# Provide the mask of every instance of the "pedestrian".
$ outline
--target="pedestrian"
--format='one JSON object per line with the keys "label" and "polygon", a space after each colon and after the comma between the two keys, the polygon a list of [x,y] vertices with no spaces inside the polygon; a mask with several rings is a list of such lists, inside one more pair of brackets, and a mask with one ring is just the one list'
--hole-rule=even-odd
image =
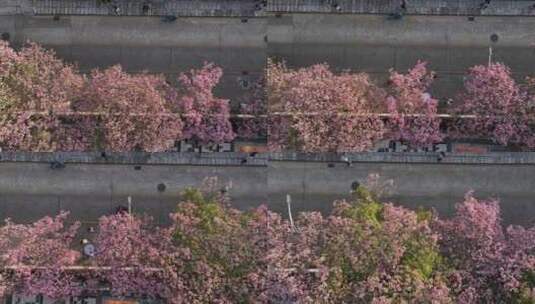
{"label": "pedestrian", "polygon": [[340,10],[341,12],[341,7],[338,2],[334,2],[332,5],[332,6],[335,10],[339,12]]}
{"label": "pedestrian", "polygon": [[401,11],[404,12],[407,10],[407,0],[401,0],[400,7]]}
{"label": "pedestrian", "polygon": [[480,9],[485,9],[490,5],[491,1],[492,0],[483,0],[485,1],[480,4]]}
{"label": "pedestrian", "polygon": [[150,13],[150,5],[148,3],[144,3],[142,7],[143,16],[144,15],[149,15]]}
{"label": "pedestrian", "polygon": [[113,6],[112,4],[112,8],[115,14],[115,15],[119,15],[120,14],[120,10],[119,6],[114,4]]}

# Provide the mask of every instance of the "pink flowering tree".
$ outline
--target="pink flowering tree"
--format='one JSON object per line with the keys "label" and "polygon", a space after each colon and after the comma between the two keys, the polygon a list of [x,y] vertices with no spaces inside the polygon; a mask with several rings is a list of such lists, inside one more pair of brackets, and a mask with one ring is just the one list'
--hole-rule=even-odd
{"label": "pink flowering tree", "polygon": [[535,121],[533,115],[535,104],[531,103],[525,91],[514,80],[508,67],[500,63],[493,63],[487,66],[480,65],[470,68],[464,82],[464,90],[458,98],[457,106],[453,109],[453,113],[459,115],[472,115],[476,117],[462,118],[454,125],[453,133],[460,137],[470,137],[489,138],[502,145],[515,145],[535,147],[535,138],[533,125]]}
{"label": "pink flowering tree", "polygon": [[440,129],[441,120],[437,115],[438,101],[427,92],[434,78],[434,73],[427,70],[426,63],[420,61],[406,74],[401,74],[395,71],[391,70],[390,75],[390,95],[387,99],[387,109],[390,116],[388,120],[389,137],[393,139],[402,141],[413,147],[423,147],[435,143],[440,142],[444,136]]}
{"label": "pink flowering tree", "polygon": [[81,75],[74,67],[63,62],[51,51],[47,51],[35,44],[30,44],[17,53],[4,42],[0,42],[0,144],[3,149],[33,151],[84,151],[98,149],[112,151],[127,151],[138,150],[150,152],[165,151],[172,148],[176,140],[192,139],[204,144],[227,142],[234,138],[230,117],[228,101],[214,96],[212,92],[222,74],[221,69],[209,64],[180,77],[181,86],[180,91],[170,86],[161,75],[142,74],[138,75],[127,74],[118,66],[93,71],[90,76]]}
{"label": "pink flowering tree", "polygon": [[58,299],[70,296],[78,296],[82,291],[81,282],[70,272],[64,268],[75,265],[79,258],[79,253],[71,249],[72,243],[79,226],[79,222],[69,226],[64,225],[68,213],[62,213],[54,218],[46,217],[30,225],[14,224],[8,219],[4,226],[0,227],[0,277],[0,296],[6,292],[23,292],[29,294],[41,294],[51,298]]}
{"label": "pink flowering tree", "polygon": [[79,92],[83,85],[83,79],[74,68],[56,57],[54,51],[46,50],[34,43],[30,43],[17,52],[13,50],[3,41],[0,47],[2,54],[2,61],[0,73],[3,82],[12,99],[7,103],[3,103],[3,110],[15,108],[19,110],[45,111],[61,112],[68,111],[72,100]]}
{"label": "pink flowering tree", "polygon": [[519,302],[523,302],[527,303],[535,301],[535,227],[527,228],[519,226],[509,226],[506,230],[506,235],[507,245],[504,255],[506,256],[505,265],[506,272],[502,273],[501,280],[505,283],[505,287],[515,300]]}
{"label": "pink flowering tree", "polygon": [[[174,220],[174,237],[176,246],[188,248],[196,260],[196,265],[205,269],[204,273],[202,293],[192,294],[192,301],[210,301],[210,299],[217,299],[223,303],[233,303],[253,300],[247,288],[249,278],[264,269],[265,264],[260,262],[264,254],[255,247],[251,247],[250,237],[261,239],[265,237],[260,231],[246,229],[250,219],[239,211],[228,206],[227,198],[217,190],[217,179],[212,178],[205,181],[201,189],[186,189],[175,213],[171,216]],[[196,277],[200,274],[196,272]]]}
{"label": "pink flowering tree", "polygon": [[103,71],[97,70],[93,71],[81,97],[74,105],[78,111],[95,113],[94,121],[95,127],[91,128],[84,127],[88,132],[85,137],[93,138],[99,148],[103,150],[114,151],[129,151],[138,150],[152,152],[169,150],[182,135],[183,123],[179,114],[172,111],[172,103],[165,97],[168,86],[162,76],[156,76],[145,74],[134,75],[125,73],[120,66],[114,66]]}
{"label": "pink flowering tree", "polygon": [[[54,218],[46,217],[30,225],[17,225],[8,220],[0,229],[0,296],[13,292],[42,295],[56,299],[99,292],[93,287],[108,287],[114,296],[158,299],[174,304],[197,303],[498,303],[533,303],[535,299],[535,228],[512,226],[505,229],[501,224],[498,202],[478,200],[468,193],[453,218],[440,219],[430,211],[414,211],[382,201],[381,195],[388,193],[392,186],[391,181],[384,181],[376,174],[371,174],[365,184],[354,190],[352,200],[337,201],[330,215],[324,216],[318,212],[303,212],[289,221],[262,206],[248,211],[241,211],[231,207],[226,188],[214,178],[207,178],[200,189],[189,188],[184,191],[176,210],[171,215],[172,225],[160,229],[148,218],[123,212],[101,218],[95,239],[96,255],[90,259],[80,259],[72,244],[79,224],[65,225],[67,214],[63,213]],[[92,266],[81,272],[71,267]]]}
{"label": "pink flowering tree", "polygon": [[61,123],[59,116],[70,112],[70,104],[74,97],[78,95],[83,85],[83,79],[72,66],[66,64],[56,58],[54,52],[45,50],[35,44],[29,44],[17,52],[12,49],[4,42],[0,42],[0,142],[5,150],[47,151],[75,149],[80,148],[76,138],[69,137],[69,127]]}
{"label": "pink flowering tree", "polygon": [[129,296],[158,298],[166,294],[168,290],[167,286],[168,282],[163,270],[167,259],[171,257],[171,251],[169,251],[169,242],[171,238],[168,230],[155,228],[150,219],[124,213],[101,217],[99,221],[99,231],[95,240],[96,254],[92,264],[103,269],[96,274],[99,279],[109,284],[111,293],[117,296]]}
{"label": "pink flowering tree", "polygon": [[273,150],[288,149],[294,149],[306,152],[339,152],[362,151],[370,148],[383,136],[384,128],[381,118],[376,115],[381,107],[383,99],[383,92],[374,85],[366,74],[357,74],[346,72],[337,75],[330,71],[328,65],[322,64],[296,70],[289,69],[283,64],[270,63],[268,64],[267,79],[268,107],[270,118],[269,123],[268,142]]}
{"label": "pink flowering tree", "polygon": [[[100,269],[93,277],[109,286],[111,292],[114,296],[160,299],[164,299],[171,303],[182,304],[216,300],[212,290],[217,287],[217,278],[210,266],[203,261],[203,256],[192,250],[191,244],[177,244],[173,242],[176,224],[169,228],[157,228],[149,218],[145,218],[125,213],[120,213],[115,215],[105,216],[100,219],[99,230],[95,243],[97,252],[92,264]],[[180,221],[181,226],[189,223]],[[179,217],[172,216],[175,220]]]}
{"label": "pink flowering tree", "polygon": [[230,119],[230,108],[228,100],[215,97],[212,92],[222,76],[222,69],[212,64],[207,63],[200,69],[196,70],[192,70],[188,73],[182,73],[179,78],[180,86],[174,101],[174,105],[184,117],[184,138],[189,139],[200,144],[216,144],[232,141],[235,136]]}
{"label": "pink flowering tree", "polygon": [[[453,302],[446,280],[437,243],[438,236],[429,226],[432,216],[424,213],[418,213],[390,204],[381,204],[373,193],[361,186],[356,190],[353,202],[342,201],[336,203],[333,213],[325,219],[318,214],[310,213],[301,215],[296,224],[298,231],[305,233],[297,236],[297,257],[302,257],[299,264],[318,269],[316,278],[307,284],[313,299],[320,299],[328,303],[345,303],[349,302],[364,303],[448,303]],[[312,280],[309,273],[308,280]]]}
{"label": "pink flowering tree", "polygon": [[478,200],[469,192],[462,203],[457,205],[457,214],[453,219],[438,221],[438,230],[441,235],[440,245],[443,253],[452,268],[450,286],[457,295],[460,302],[467,303],[530,303],[535,301],[535,280],[533,280],[535,272],[535,228],[527,229],[515,225],[505,229],[501,226],[500,211],[497,201],[493,200],[488,201]]}
{"label": "pink flowering tree", "polygon": [[[215,301],[223,303],[251,302],[258,303],[332,303],[349,302],[386,303],[399,301],[448,303],[454,301],[447,286],[437,243],[438,237],[430,228],[431,215],[379,203],[375,194],[361,187],[356,194],[356,201],[351,203],[342,202],[338,204],[334,213],[326,219],[320,213],[305,213],[298,216],[294,225],[263,207],[247,212],[241,212],[227,206],[225,197],[214,191],[207,192],[191,189],[186,191],[174,215],[175,246],[189,248],[198,265],[204,265],[203,280],[189,280],[189,282],[204,282],[207,286],[196,285],[203,293],[188,293],[189,298],[182,297],[183,301]],[[201,275],[195,271],[195,277]]]}
{"label": "pink flowering tree", "polygon": [[256,287],[263,292],[266,284],[261,284],[267,266],[266,253],[273,247],[272,238],[266,232],[271,227],[276,230],[277,225],[269,226],[270,222],[276,224],[280,218],[264,209],[245,214],[227,206],[227,198],[219,193],[215,179],[208,179],[200,190],[188,189],[183,193],[183,201],[177,206],[177,212],[171,214],[172,224],[170,228],[156,229],[149,220],[125,213],[100,218],[99,232],[95,242],[97,252],[93,265],[102,267],[96,277],[110,286],[112,294],[122,296],[161,298],[171,303],[236,303],[242,301],[254,301],[257,297],[254,291]]}

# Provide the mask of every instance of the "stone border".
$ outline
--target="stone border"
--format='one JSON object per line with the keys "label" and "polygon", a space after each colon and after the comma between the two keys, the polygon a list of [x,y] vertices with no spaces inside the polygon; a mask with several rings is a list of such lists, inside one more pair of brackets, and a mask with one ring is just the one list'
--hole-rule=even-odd
{"label": "stone border", "polygon": [[150,153],[137,152],[121,153],[73,152],[50,153],[45,152],[0,152],[0,162],[32,162],[64,164],[70,163],[144,165],[180,165],[203,166],[268,166],[270,161],[322,162],[331,163],[403,163],[458,164],[505,165],[535,165],[535,152],[500,152],[477,155],[476,154],[428,153],[415,153],[411,152],[401,153],[390,152],[386,153],[349,153],[345,154],[325,153],[260,153],[252,155],[245,153],[228,152],[210,153],[174,152]]}

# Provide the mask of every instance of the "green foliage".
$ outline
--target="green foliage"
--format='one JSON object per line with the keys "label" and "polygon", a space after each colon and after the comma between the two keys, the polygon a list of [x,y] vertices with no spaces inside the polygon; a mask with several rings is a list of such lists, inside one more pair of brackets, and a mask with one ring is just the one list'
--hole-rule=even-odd
{"label": "green foliage", "polygon": [[535,269],[531,271],[526,271],[523,275],[523,282],[525,282],[529,288],[535,288]]}
{"label": "green foliage", "polygon": [[346,285],[352,284],[364,281],[370,274],[374,272],[375,268],[375,261],[373,261],[373,258],[369,260],[367,267],[360,268],[358,269],[352,265],[347,257],[342,257],[340,264],[341,273],[342,273],[343,284]]}
{"label": "green foliage", "polygon": [[[402,259],[402,263],[410,273],[414,273],[420,278],[426,280],[431,278],[435,269],[442,263],[442,259],[437,247],[432,240],[416,232],[404,243],[405,248],[405,253]],[[345,217],[364,223],[369,224],[376,229],[380,230],[384,220],[383,213],[385,205],[378,200],[377,195],[363,186],[359,186],[353,193],[355,201],[350,207],[346,208],[342,214]],[[421,208],[417,210],[416,215],[418,222],[425,222],[429,223],[433,217],[433,212]],[[356,273],[347,267],[347,263],[343,263],[342,268],[343,272],[347,275],[350,280],[356,279],[361,280],[364,273]],[[380,247],[381,240],[377,239],[375,246]],[[358,226],[357,231],[363,228]],[[381,232],[376,235],[380,238]]]}
{"label": "green foliage", "polygon": [[28,63],[18,62],[13,64],[9,72],[5,76],[0,78],[0,102],[0,110],[3,113],[17,109],[24,105],[25,100],[31,97],[28,87],[22,82],[26,79],[35,79],[38,74],[35,65]]}
{"label": "green foliage", "polygon": [[434,272],[442,263],[442,258],[436,247],[428,238],[422,237],[420,235],[416,235],[406,243],[406,251],[403,257],[402,264],[408,267],[409,272],[416,274],[420,279],[425,280],[432,278]]}
{"label": "green foliage", "polygon": [[519,292],[514,299],[514,304],[535,304],[535,297],[531,291],[535,289],[535,270],[527,271],[523,273],[522,281],[522,285]]}
{"label": "green foliage", "polygon": [[415,211],[416,213],[418,222],[425,222],[423,221],[430,223],[433,218],[433,212],[430,210],[420,207]]}
{"label": "green foliage", "polygon": [[[422,209],[416,212],[381,202],[378,194],[364,186],[359,186],[353,193],[353,200],[349,203],[344,202],[336,204],[335,213],[338,217],[331,217],[331,221],[336,224],[332,227],[327,226],[328,239],[323,252],[327,268],[331,269],[327,282],[330,293],[338,295],[333,302],[345,302],[353,299],[355,293],[367,294],[362,300],[370,302],[380,295],[397,303],[411,302],[421,298],[421,288],[430,288],[443,282],[445,266],[437,244],[437,238],[429,226],[433,218],[433,213]],[[371,291],[364,288],[371,283]]]}
{"label": "green foliage", "polygon": [[8,110],[12,107],[15,102],[15,101],[10,91],[9,87],[5,82],[0,79],[0,115],[5,115],[7,111]]}
{"label": "green foliage", "polygon": [[[267,236],[253,227],[264,221],[263,217],[266,213],[257,211],[241,212],[228,206],[225,201],[226,197],[216,190],[220,188],[217,180],[207,179],[201,189],[189,188],[185,189],[181,196],[182,201],[178,204],[174,239],[175,243],[190,250],[194,259],[203,263],[217,276],[217,284],[222,297],[228,297],[230,303],[251,303],[249,299],[251,295],[244,289],[251,274],[265,269],[261,258],[263,253],[258,247]],[[256,273],[253,277],[259,276]]]}
{"label": "green foliage", "polygon": [[181,194],[181,200],[191,202],[197,205],[204,203],[205,201],[204,197],[201,191],[195,188],[191,187],[187,187]]}
{"label": "green foliage", "polygon": [[363,186],[359,186],[353,193],[355,200],[349,207],[344,209],[342,213],[342,216],[370,224],[376,228],[379,228],[383,219],[382,218],[383,205],[378,201],[372,192],[371,192]]}
{"label": "green foliage", "polygon": [[[187,202],[192,203],[197,207],[194,210],[194,214],[200,221],[200,228],[207,233],[212,234],[216,232],[217,225],[216,221],[225,219],[226,215],[221,205],[216,199],[215,195],[211,193],[203,193],[199,190],[194,188],[186,188],[182,194],[182,199]],[[183,205],[178,205],[178,211],[180,212]]]}
{"label": "green foliage", "polygon": [[[407,249],[403,258],[403,264],[407,266],[410,270],[412,272],[418,275],[421,279],[426,280],[432,278],[434,271],[440,268],[444,268],[445,266],[443,259],[436,244],[436,242],[420,234],[417,233],[406,242]],[[419,207],[416,211],[416,218],[419,223],[430,223],[433,219],[433,212]]]}

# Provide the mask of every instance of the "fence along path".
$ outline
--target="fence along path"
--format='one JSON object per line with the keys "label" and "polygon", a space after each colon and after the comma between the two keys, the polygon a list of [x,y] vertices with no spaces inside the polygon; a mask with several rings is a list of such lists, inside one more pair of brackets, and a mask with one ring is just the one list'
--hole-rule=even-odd
{"label": "fence along path", "polygon": [[113,0],[109,1],[101,0],[32,0],[33,10],[36,15],[109,15],[132,16],[200,16],[228,16],[233,17],[254,16],[261,15],[264,7],[262,1],[254,0],[161,0]]}
{"label": "fence along path", "polygon": [[[534,1],[522,0],[492,0],[489,4],[485,4],[485,0],[405,0],[406,8],[403,13],[410,14],[437,15],[509,15],[528,16],[535,15]],[[332,12],[337,13],[388,14],[400,12],[402,0],[270,0],[268,3],[268,11],[275,12],[326,13]]]}
{"label": "fence along path", "polygon": [[402,12],[406,14],[439,15],[488,15],[535,16],[535,2],[531,0],[493,0],[486,4],[484,0],[406,0],[405,10],[401,8],[402,0],[108,0],[32,0],[33,10],[36,15],[113,15],[136,16],[232,16],[236,17],[253,16],[264,16],[265,12],[286,13],[343,13],[366,14],[389,14]]}

